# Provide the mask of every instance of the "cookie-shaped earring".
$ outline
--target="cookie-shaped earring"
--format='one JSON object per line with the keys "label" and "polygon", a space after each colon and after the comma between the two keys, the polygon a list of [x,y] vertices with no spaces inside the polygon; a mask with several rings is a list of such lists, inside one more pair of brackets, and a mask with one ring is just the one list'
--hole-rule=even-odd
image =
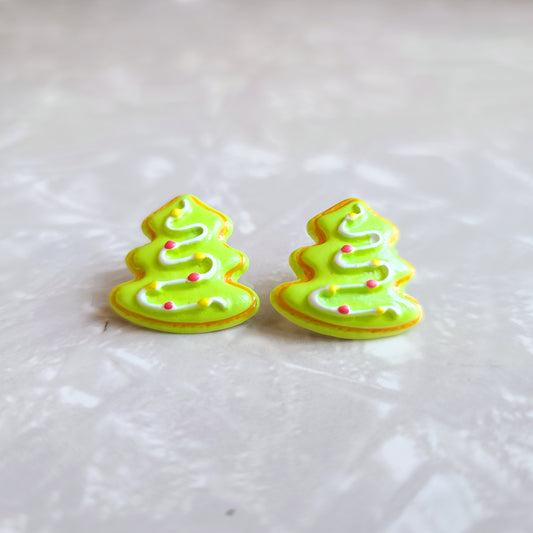
{"label": "cookie-shaped earring", "polygon": [[309,220],[307,231],[317,244],[296,250],[290,257],[290,264],[299,280],[282,284],[271,292],[271,302],[277,311],[296,324],[322,334],[349,339],[370,339],[400,334],[416,324],[422,318],[422,309],[416,300],[403,292],[406,284],[414,274],[413,266],[399,258],[394,246],[399,234],[394,225],[377,214],[362,201],[355,199],[347,199]]}
{"label": "cookie-shaped earring", "polygon": [[174,199],[144,220],[141,229],[152,242],[133,250],[127,255],[126,262],[137,278],[114,288],[110,295],[110,304],[116,312],[131,322],[148,328],[175,333],[203,333],[227,328],[240,324],[255,314],[259,306],[259,300],[254,291],[236,281],[248,268],[248,259],[245,254],[227,245],[226,241],[232,232],[232,224],[228,217],[190,195],[183,195]]}

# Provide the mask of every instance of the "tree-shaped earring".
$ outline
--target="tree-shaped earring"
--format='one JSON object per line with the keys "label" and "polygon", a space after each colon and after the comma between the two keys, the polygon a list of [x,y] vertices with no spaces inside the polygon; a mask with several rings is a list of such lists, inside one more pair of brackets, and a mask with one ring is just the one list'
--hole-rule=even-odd
{"label": "tree-shaped earring", "polygon": [[232,225],[228,217],[203,203],[194,196],[182,194],[146,218],[141,227],[151,242],[130,252],[125,261],[137,278],[114,288],[110,295],[110,304],[116,312],[128,320],[139,325],[158,330],[177,333],[200,333],[218,330],[238,325],[255,314],[259,306],[259,300],[254,291],[236,281],[248,268],[248,259],[245,254],[228,246],[226,242],[232,231]]}
{"label": "tree-shaped earring", "polygon": [[347,199],[313,218],[308,224],[308,233],[316,241],[315,245],[299,249],[291,254],[290,263],[299,280],[279,285],[271,294],[271,301],[274,307],[289,320],[301,326],[326,335],[350,339],[369,339],[396,335],[415,325],[421,319],[422,310],[417,301],[403,292],[406,284],[414,274],[413,266],[399,258],[394,246],[399,233],[394,225],[381,217],[360,200]]}

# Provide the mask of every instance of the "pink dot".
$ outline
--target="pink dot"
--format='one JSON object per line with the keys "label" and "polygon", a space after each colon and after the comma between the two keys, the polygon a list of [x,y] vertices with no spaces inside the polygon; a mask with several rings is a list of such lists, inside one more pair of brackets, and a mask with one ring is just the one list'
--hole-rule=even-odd
{"label": "pink dot", "polygon": [[176,243],[177,242],[170,240],[166,242],[164,246],[167,249],[171,249],[176,247]]}
{"label": "pink dot", "polygon": [[344,253],[350,253],[352,252],[354,248],[351,245],[347,244],[341,248],[341,251]]}
{"label": "pink dot", "polygon": [[338,312],[341,314],[349,314],[350,310],[350,307],[347,305],[343,305],[338,308]]}
{"label": "pink dot", "polygon": [[378,284],[376,280],[370,279],[372,280],[368,280],[366,284],[369,288],[374,288],[378,286]]}
{"label": "pink dot", "polygon": [[173,302],[169,301],[162,306],[167,310],[169,310],[173,308],[174,306]]}
{"label": "pink dot", "polygon": [[190,274],[187,279],[192,282],[198,281],[200,278],[200,274],[194,272]]}

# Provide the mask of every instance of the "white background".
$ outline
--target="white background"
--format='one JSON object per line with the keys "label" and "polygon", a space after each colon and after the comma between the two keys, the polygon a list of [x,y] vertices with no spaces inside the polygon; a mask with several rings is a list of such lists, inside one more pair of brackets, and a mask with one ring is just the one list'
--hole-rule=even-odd
{"label": "white background", "polygon": [[[1,303],[0,532],[5,533],[329,532],[384,533],[524,533],[533,531],[532,274],[533,226],[533,3],[526,1],[237,1],[4,1],[0,1],[0,151]],[[408,289],[425,307],[425,320],[405,335],[376,341],[342,341],[313,334],[282,319],[268,303],[271,288],[294,277],[287,260],[291,250],[311,242],[304,229],[308,219],[346,197],[359,197],[400,228],[399,253],[418,269]],[[175,196],[189,192],[230,216],[236,226],[229,244],[248,253],[252,265],[242,281],[256,289],[263,303],[258,315],[243,326],[217,333],[189,336],[157,333],[128,324],[107,307],[108,291],[131,276],[123,261],[128,251],[147,242],[139,227],[144,217]]]}

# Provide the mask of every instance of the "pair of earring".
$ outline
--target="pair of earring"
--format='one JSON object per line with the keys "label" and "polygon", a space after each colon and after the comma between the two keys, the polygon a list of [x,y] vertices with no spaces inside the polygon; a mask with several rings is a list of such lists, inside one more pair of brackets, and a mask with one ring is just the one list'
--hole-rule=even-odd
{"label": "pair of earring", "polygon": [[[347,199],[309,220],[307,230],[317,244],[298,249],[290,255],[290,264],[299,279],[278,285],[271,293],[271,303],[278,312],[299,326],[327,335],[351,339],[369,339],[399,334],[416,324],[423,314],[417,301],[402,291],[414,272],[412,266],[398,256],[394,246],[398,233],[394,225],[381,217],[360,200]],[[110,295],[110,304],[117,313],[135,324],[162,331],[177,333],[201,333],[224,329],[240,324],[253,316],[259,309],[259,298],[253,290],[239,283],[238,279],[248,268],[248,256],[225,243],[232,232],[232,224],[228,217],[191,195],[182,195],[172,200],[144,220],[141,228],[151,242],[133,250],[127,255],[126,262],[136,278],[114,288]]]}

